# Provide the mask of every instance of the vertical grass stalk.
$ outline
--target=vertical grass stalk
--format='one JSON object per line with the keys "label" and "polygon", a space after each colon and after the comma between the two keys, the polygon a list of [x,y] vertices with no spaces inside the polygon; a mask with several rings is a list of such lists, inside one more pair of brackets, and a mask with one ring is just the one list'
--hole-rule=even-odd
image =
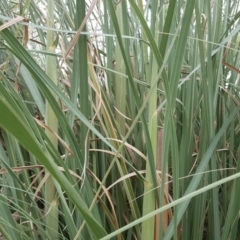
{"label": "vertical grass stalk", "polygon": [[[58,239],[58,204],[56,196],[56,189],[53,180],[50,175],[45,184],[45,202],[46,224],[47,229],[48,227],[49,237],[52,239]],[[55,56],[47,55],[46,60],[46,72],[50,79],[57,85],[57,64]],[[58,132],[58,121],[56,116],[48,101],[46,101],[46,123],[50,129],[56,133]],[[47,11],[47,26],[52,28],[54,25],[54,0],[48,0]],[[54,35],[53,31],[47,30],[47,51],[51,52],[55,52],[56,44],[54,41]],[[57,150],[58,142],[57,137],[51,132],[47,131],[46,133],[53,145]]]}
{"label": "vertical grass stalk", "polygon": [[[116,90],[116,109],[117,107],[116,114],[116,119],[119,126],[121,135],[124,136],[125,130],[125,120],[124,115],[125,117],[126,101],[126,79],[122,75],[116,74],[115,78],[116,82],[115,86]],[[124,73],[126,72],[125,67],[122,56],[121,50],[119,46],[119,43],[117,41],[116,48],[116,71],[120,73]],[[123,8],[123,3],[117,5],[116,13],[118,20],[120,30],[123,35],[123,12],[122,14]],[[129,55],[129,52],[127,52],[127,55]]]}
{"label": "vertical grass stalk", "polygon": [[[76,91],[78,92],[78,87],[80,91],[80,107],[81,111],[88,120],[89,116],[89,107],[90,109],[89,100],[89,94],[88,77],[88,73],[87,50],[87,36],[82,34],[81,34],[75,46],[74,53],[74,60],[76,60],[73,70],[74,71],[78,73],[78,77],[76,73],[75,72],[75,77],[77,78],[73,79],[79,83],[77,84],[76,82],[77,89]],[[82,23],[85,17],[86,12],[85,14],[86,5],[85,0],[83,1],[76,1],[76,7],[75,24],[75,28],[78,28]],[[88,152],[87,135],[88,128],[83,124],[82,123],[80,131],[81,141],[81,150],[84,157],[85,164],[87,164],[88,158]],[[86,31],[86,23],[84,27],[83,26],[83,31]],[[85,145],[86,142],[86,147]]]}
{"label": "vertical grass stalk", "polygon": [[[146,164],[146,178],[149,182],[153,183],[153,178],[156,178],[152,174],[150,162],[152,161],[154,166],[156,166],[157,142],[157,111],[156,113],[157,105],[157,89],[155,86],[152,94],[149,99],[148,110],[148,127],[150,138],[153,154],[153,160],[148,156]],[[155,210],[155,195],[153,190],[155,185],[151,184],[152,185],[145,185],[144,189],[143,208],[143,216]],[[143,222],[142,227],[142,239],[149,239],[153,240],[155,233],[154,229],[155,223],[155,218],[151,218]],[[150,63],[149,69],[151,69],[147,79],[148,82],[151,87],[155,84],[156,78],[158,71],[158,63],[152,52],[150,55]],[[158,29],[157,12],[158,5],[158,1],[153,1],[152,4],[151,21],[151,25],[150,29],[155,39],[156,44],[158,41],[158,34],[159,33],[155,34],[155,29]]]}

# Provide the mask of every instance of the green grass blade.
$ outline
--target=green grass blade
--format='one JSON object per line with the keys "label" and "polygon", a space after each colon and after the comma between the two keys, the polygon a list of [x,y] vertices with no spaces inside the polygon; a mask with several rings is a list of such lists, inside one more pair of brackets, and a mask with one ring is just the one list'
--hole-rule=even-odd
{"label": "green grass blade", "polygon": [[88,209],[85,203],[63,174],[59,171],[57,165],[51,160],[46,156],[46,153],[44,153],[34,137],[29,131],[24,124],[14,112],[14,111],[8,104],[5,99],[0,98],[0,108],[1,118],[0,123],[2,127],[8,131],[27,149],[43,164],[50,173],[59,183],[66,192],[81,213],[88,224],[90,229],[95,235],[98,238],[102,237],[106,235],[105,231],[94,218]]}

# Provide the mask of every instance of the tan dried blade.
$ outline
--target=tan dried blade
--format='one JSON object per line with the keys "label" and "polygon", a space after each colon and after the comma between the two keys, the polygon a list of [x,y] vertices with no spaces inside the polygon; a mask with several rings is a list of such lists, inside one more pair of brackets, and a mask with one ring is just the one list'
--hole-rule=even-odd
{"label": "tan dried blade", "polygon": [[25,18],[21,16],[19,16],[7,22],[0,26],[0,31],[1,31],[9,27],[10,26],[11,26],[23,20]]}

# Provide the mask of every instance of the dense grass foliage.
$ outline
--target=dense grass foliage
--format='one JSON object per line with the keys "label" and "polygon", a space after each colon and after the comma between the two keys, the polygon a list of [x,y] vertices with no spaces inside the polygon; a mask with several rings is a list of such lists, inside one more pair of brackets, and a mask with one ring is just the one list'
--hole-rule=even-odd
{"label": "dense grass foliage", "polygon": [[236,0],[195,0],[147,1],[139,0],[101,1],[31,0],[17,1],[1,0],[0,9],[0,221],[0,234],[2,239],[153,239],[190,239],[240,239],[240,223],[239,218],[240,202],[238,198],[240,186],[240,110],[239,55],[240,47],[239,34],[240,2]]}

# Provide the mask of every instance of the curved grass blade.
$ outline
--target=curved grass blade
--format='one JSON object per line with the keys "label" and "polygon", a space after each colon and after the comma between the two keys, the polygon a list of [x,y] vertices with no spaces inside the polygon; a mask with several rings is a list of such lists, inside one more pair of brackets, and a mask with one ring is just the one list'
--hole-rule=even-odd
{"label": "curved grass blade", "polygon": [[12,134],[21,144],[24,147],[38,159],[46,168],[53,177],[58,181],[61,186],[66,192],[72,201],[76,206],[86,221],[89,227],[94,234],[98,239],[106,235],[106,231],[99,224],[95,219],[88,209],[87,205],[69,182],[61,171],[60,171],[55,163],[49,159],[47,155],[43,151],[35,138],[26,127],[23,121],[19,117],[19,116],[15,114],[14,109],[9,105],[5,99],[0,98],[0,114],[1,116],[0,121],[0,125],[6,130]]}

